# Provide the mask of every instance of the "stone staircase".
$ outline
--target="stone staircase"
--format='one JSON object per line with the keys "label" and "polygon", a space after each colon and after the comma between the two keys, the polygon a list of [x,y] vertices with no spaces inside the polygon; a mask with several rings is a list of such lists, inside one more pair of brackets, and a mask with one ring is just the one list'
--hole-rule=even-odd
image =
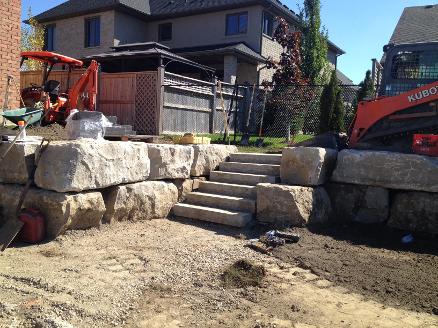
{"label": "stone staircase", "polygon": [[256,185],[259,183],[274,183],[279,181],[281,156],[280,154],[235,153],[231,155],[229,161],[220,163],[218,171],[211,172],[210,177],[210,181],[201,181],[198,190],[187,195],[185,202],[176,204],[173,208],[173,213],[175,216],[207,221],[237,227],[244,227],[254,219],[256,211]]}

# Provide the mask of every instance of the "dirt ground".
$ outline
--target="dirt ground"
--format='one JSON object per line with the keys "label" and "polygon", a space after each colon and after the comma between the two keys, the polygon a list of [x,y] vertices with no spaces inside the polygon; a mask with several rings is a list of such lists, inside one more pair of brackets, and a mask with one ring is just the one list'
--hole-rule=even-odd
{"label": "dirt ground", "polygon": [[[240,231],[211,224],[172,220],[120,223],[86,231],[71,232],[45,244],[30,246],[17,244],[0,254],[0,327],[66,328],[71,327],[236,327],[260,328],[287,327],[301,328],[316,327],[438,327],[438,316],[431,313],[433,298],[425,297],[422,301],[428,305],[420,308],[412,301],[398,305],[390,298],[381,297],[360,288],[359,283],[350,283],[346,277],[357,276],[357,281],[366,278],[372,290],[374,282],[404,274],[405,267],[396,266],[404,259],[410,263],[425,263],[422,267],[427,272],[409,271],[411,280],[424,281],[425,287],[418,291],[418,297],[428,288],[436,295],[437,259],[436,254],[394,250],[383,250],[373,245],[369,248],[350,240],[328,234],[317,234],[300,230],[302,237],[299,243],[285,247],[273,256],[263,255],[245,247],[246,240],[237,237]],[[225,288],[221,278],[224,269],[242,258],[264,267],[267,274],[259,287]],[[340,277],[333,277],[339,264],[328,265],[333,251],[332,263],[348,263],[345,270],[339,269]],[[384,263],[388,260],[387,268],[379,273],[378,266]],[[314,253],[318,253],[327,260],[318,262]],[[417,285],[401,285],[400,290],[408,289]],[[365,265],[367,257],[375,266]],[[348,244],[353,251],[346,250]]]}
{"label": "dirt ground", "polygon": [[420,312],[433,313],[438,314],[438,239],[416,237],[413,245],[403,245],[400,241],[403,234],[392,231],[381,226],[351,225],[314,228],[310,231],[306,229],[295,229],[302,237],[300,243],[279,248],[273,254],[280,259],[311,271],[320,277],[382,303]]}

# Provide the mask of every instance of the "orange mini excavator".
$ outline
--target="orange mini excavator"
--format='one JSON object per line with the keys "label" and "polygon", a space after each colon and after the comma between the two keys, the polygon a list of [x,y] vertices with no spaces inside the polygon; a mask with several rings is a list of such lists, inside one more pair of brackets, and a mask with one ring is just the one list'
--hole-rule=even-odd
{"label": "orange mini excavator", "polygon": [[[66,119],[69,115],[72,109],[95,111],[98,86],[98,76],[99,66],[97,62],[93,60],[88,68],[74,84],[70,87],[71,72],[76,69],[83,68],[83,62],[79,60],[55,53],[46,51],[38,51],[34,52],[21,52],[21,66],[28,59],[36,60],[43,63],[43,74],[41,86],[33,84],[21,91],[22,97],[26,107],[34,107],[36,103],[40,102],[43,104],[44,114],[42,124],[47,125],[55,122],[64,125]],[[61,82],[48,79],[55,65],[61,65],[68,70],[68,74],[66,86],[62,86],[65,92],[61,94]]]}

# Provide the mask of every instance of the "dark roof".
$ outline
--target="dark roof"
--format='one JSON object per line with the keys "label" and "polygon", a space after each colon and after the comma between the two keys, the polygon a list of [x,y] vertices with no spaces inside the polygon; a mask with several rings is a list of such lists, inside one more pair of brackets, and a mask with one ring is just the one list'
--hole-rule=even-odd
{"label": "dark roof", "polygon": [[35,19],[42,22],[73,16],[117,8],[128,10],[140,14],[150,14],[149,1],[145,0],[69,0],[63,3],[35,16]]}
{"label": "dark roof", "polygon": [[405,44],[419,43],[438,42],[438,5],[429,5],[427,6],[418,6],[405,8],[401,17],[391,38],[389,43],[394,45]]}
{"label": "dark roof", "polygon": [[85,57],[86,60],[97,59],[95,60],[115,59],[131,57],[139,57],[143,58],[154,57],[162,57],[168,59],[172,61],[179,62],[192,66],[204,69],[205,70],[214,72],[216,69],[206,66],[202,65],[166,50],[169,47],[153,42],[149,42],[145,43],[140,43],[132,44],[130,48],[125,45],[113,47],[113,51],[100,54],[93,55]]}
{"label": "dark roof", "polygon": [[165,17],[187,15],[210,11],[215,11],[223,9],[236,8],[249,5],[262,4],[269,6],[274,10],[284,13],[290,18],[299,21],[298,17],[294,12],[277,0],[87,0],[69,0],[34,17],[39,21],[43,22],[60,18],[84,13],[109,9],[118,7],[121,8],[131,9],[153,18],[159,19]]}
{"label": "dark roof", "polygon": [[[236,8],[253,5],[260,4],[268,8],[278,15],[283,15],[291,21],[299,24],[300,20],[296,13],[278,0],[69,0],[61,4],[40,14],[35,16],[35,19],[42,23],[68,17],[97,12],[112,9],[118,9],[130,12],[144,17],[150,20],[161,19],[168,17],[192,15],[193,14]],[[329,47],[334,50],[339,54],[346,53],[329,40]]]}
{"label": "dark roof", "polygon": [[337,77],[341,84],[344,85],[352,85],[354,84],[352,80],[350,79],[343,73],[339,70],[337,68],[336,73]]}
{"label": "dark roof", "polygon": [[260,55],[244,42],[238,42],[234,43],[220,44],[213,45],[193,47],[186,48],[172,49],[173,52],[181,54],[185,56],[190,56],[224,54],[235,54],[243,56],[250,60],[258,63],[262,63],[266,62],[266,58]]}

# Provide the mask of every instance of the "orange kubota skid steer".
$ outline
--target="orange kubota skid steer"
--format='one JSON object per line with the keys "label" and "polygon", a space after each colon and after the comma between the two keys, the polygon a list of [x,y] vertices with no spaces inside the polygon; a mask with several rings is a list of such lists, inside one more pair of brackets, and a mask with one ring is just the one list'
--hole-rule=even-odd
{"label": "orange kubota skid steer", "polygon": [[[358,110],[350,131],[349,148],[356,148],[396,151],[409,153],[414,152],[430,152],[426,154],[438,156],[438,139],[427,136],[421,137],[421,134],[438,132],[438,82],[434,82],[418,88],[392,97],[380,97],[370,101],[364,101],[359,103]],[[419,151],[420,147],[415,147],[414,141],[418,142],[422,141],[432,143],[437,142],[436,148],[437,154],[433,151],[434,144],[429,145],[430,150]]]}
{"label": "orange kubota skid steer", "polygon": [[[54,123],[64,124],[72,109],[95,111],[98,86],[98,76],[99,66],[97,62],[93,60],[88,68],[74,84],[70,88],[70,75],[73,70],[83,68],[83,62],[79,60],[52,52],[44,51],[37,51],[33,52],[21,52],[21,66],[28,59],[36,60],[43,63],[43,70],[42,85],[37,85],[33,84],[21,91],[22,97],[26,107],[34,107],[36,103],[43,103],[44,114],[42,122],[43,125]],[[61,65],[68,69],[67,86],[62,86],[60,81],[50,80],[49,77],[55,65]],[[61,87],[66,91],[61,94]]]}
{"label": "orange kubota skid steer", "polygon": [[378,93],[381,97],[368,101],[359,102],[357,114],[349,130],[349,148],[356,148],[393,151],[409,153],[418,153],[427,155],[438,156],[438,104],[438,42],[427,43],[401,44],[397,45],[391,44],[384,47],[385,58],[381,83]]}

